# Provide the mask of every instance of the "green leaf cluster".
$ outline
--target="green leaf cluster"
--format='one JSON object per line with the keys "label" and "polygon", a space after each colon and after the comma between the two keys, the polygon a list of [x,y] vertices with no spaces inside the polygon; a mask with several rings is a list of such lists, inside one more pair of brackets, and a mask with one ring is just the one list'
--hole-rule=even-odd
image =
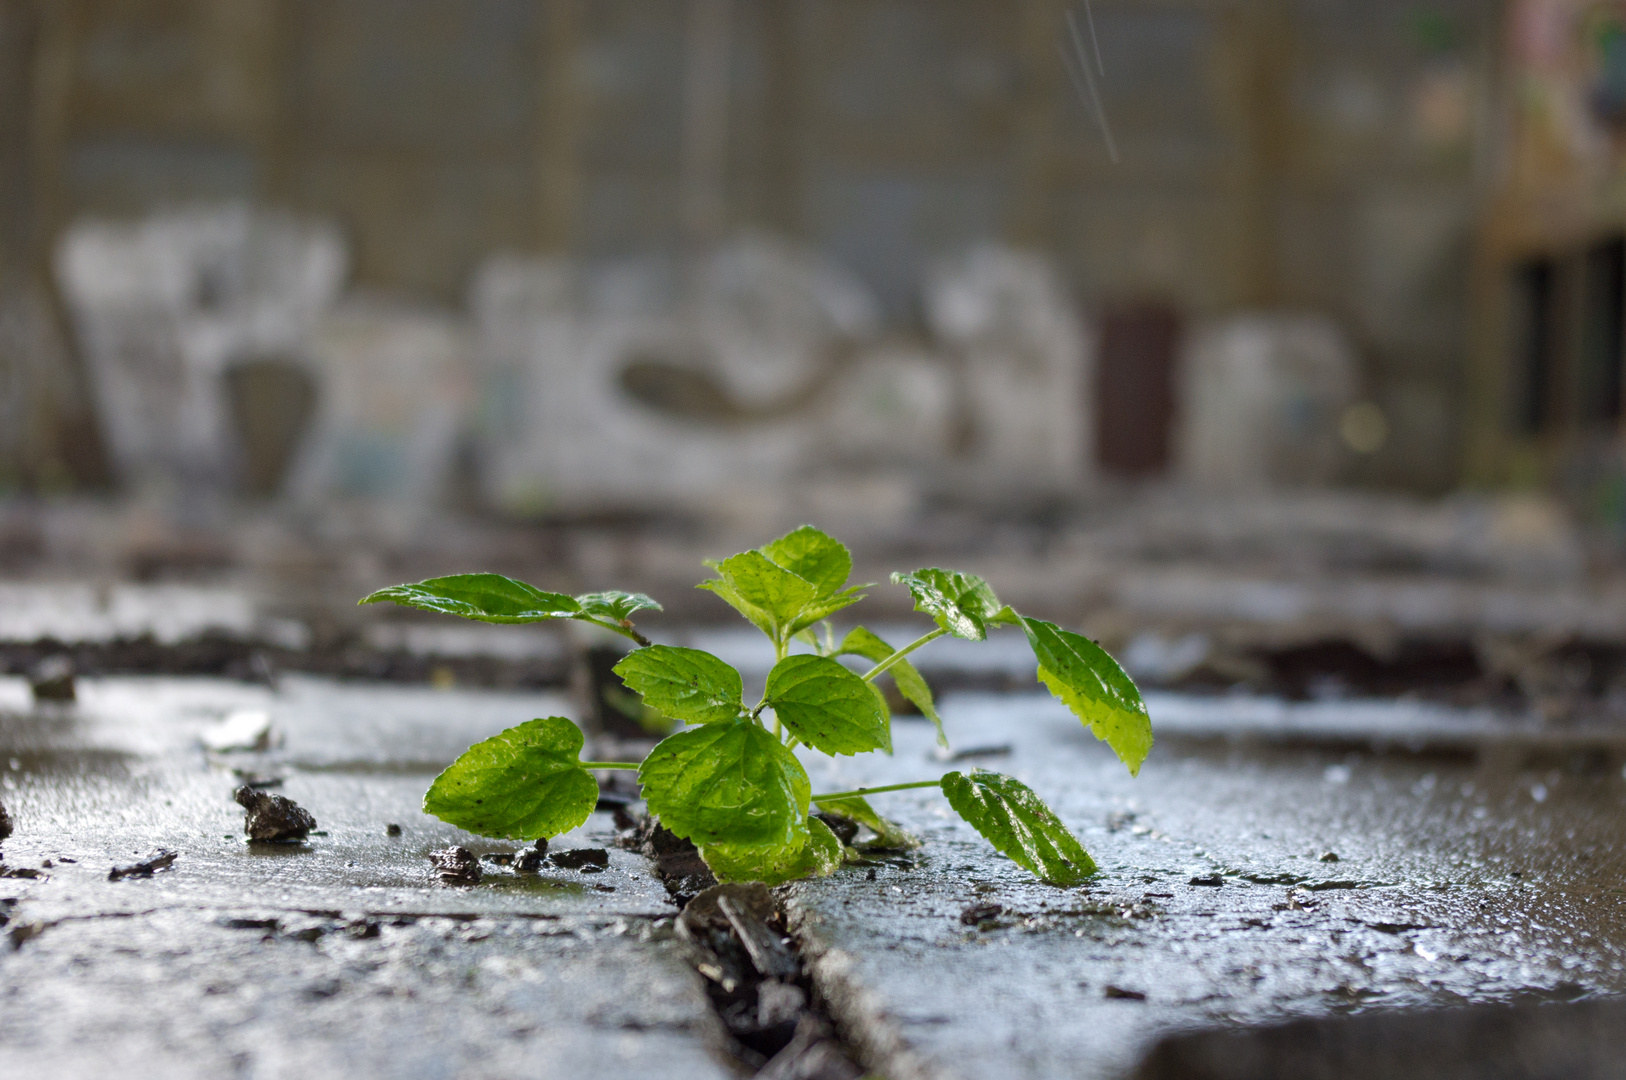
{"label": "green leaf cluster", "polygon": [[[837,640],[827,618],[861,599],[863,586],[848,586],[853,560],[844,545],[809,525],[762,546],[709,564],[716,576],[699,585],[723,599],[767,636],[777,655],[760,701],[748,703],[739,671],[703,650],[650,643],[631,623],[636,613],[661,607],[644,594],[612,591],[566,596],[494,574],[455,575],[379,590],[361,602],[383,601],[500,624],[575,618],[624,635],[640,644],[614,667],[655,732],[679,724],[639,763],[581,762],[582,732],[560,716],[527,722],[473,746],[435,780],[425,798],[425,811],[482,835],[519,839],[553,836],[583,824],[598,800],[593,768],[636,768],[649,810],[671,831],[694,842],[719,879],[778,882],[831,873],[854,855],[810,809],[852,821],[874,834],[864,847],[903,849],[920,841],[875,811],[865,796],[881,791],[936,786],[956,812],[1001,851],[1048,883],[1071,886],[1095,872],[1091,857],[1035,792],[1011,777],[979,770],[885,788],[815,795],[794,750],[802,745],[833,756],[892,750],[890,709],[876,682],[883,676],[935,726],[939,743],[948,745],[929,684],[907,656],[942,635],[980,642],[1001,625],[1021,628],[1034,652],[1038,679],[1136,774],[1153,743],[1146,709],[1134,682],[1097,643],[1051,623],[1022,615],[1000,601],[985,579],[959,571],[930,567],[892,575],[937,628],[899,648],[859,625]],[[862,675],[840,662],[854,656],[874,665]]]}
{"label": "green leaf cluster", "polygon": [[760,548],[737,554],[711,564],[718,576],[697,586],[721,597],[771,639],[782,655],[792,636],[863,598],[859,586],[845,587],[853,565],[847,547],[811,526],[804,526]]}

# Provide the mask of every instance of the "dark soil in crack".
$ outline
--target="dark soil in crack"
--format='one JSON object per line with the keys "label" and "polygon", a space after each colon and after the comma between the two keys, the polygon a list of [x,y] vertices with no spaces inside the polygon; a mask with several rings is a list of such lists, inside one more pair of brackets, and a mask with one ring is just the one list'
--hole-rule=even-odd
{"label": "dark soil in crack", "polygon": [[730,1036],[730,1052],[746,1074],[758,1080],[857,1080],[866,1074],[840,1037],[803,962],[798,945],[787,932],[785,914],[777,897],[761,883],[719,884],[692,843],[671,833],[647,815],[635,818],[622,808],[617,808],[618,846],[642,853],[652,861],[656,875],[683,910],[677,921],[677,932],[690,946],[695,967],[705,979],[707,994]]}
{"label": "dark soil in crack", "polygon": [[673,834],[647,815],[635,816],[625,807],[615,807],[614,819],[619,831],[615,840],[617,847],[638,852],[652,861],[655,873],[665,886],[675,903],[683,907],[705,890],[718,884],[717,880],[700,856],[694,844]]}

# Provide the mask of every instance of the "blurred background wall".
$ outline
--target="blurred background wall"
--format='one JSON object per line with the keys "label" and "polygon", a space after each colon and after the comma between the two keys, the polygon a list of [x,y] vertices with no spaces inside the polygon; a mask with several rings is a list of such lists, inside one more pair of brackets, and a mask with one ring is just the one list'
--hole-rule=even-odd
{"label": "blurred background wall", "polygon": [[[1621,5],[1570,0],[1206,0],[1098,0],[1090,11],[1042,0],[0,0],[0,345],[7,382],[0,472],[13,486],[98,486],[113,479],[84,306],[64,297],[63,239],[76,222],[132,222],[170,207],[244,205],[328,224],[344,247],[345,288],[382,310],[455,313],[492,303],[491,257],[552,258],[579,278],[590,269],[687,258],[743,235],[766,236],[837,268],[867,294],[869,342],[945,341],[929,296],[934,266],[982,246],[1039,254],[1085,332],[1084,476],[1159,478],[1230,435],[1197,423],[1192,386],[1235,387],[1253,351],[1304,354],[1333,412],[1308,418],[1336,443],[1337,462],[1307,479],[1440,492],[1464,481],[1551,483],[1586,441],[1606,472],[1620,424],[1623,197],[1617,163],[1626,81]],[[1090,64],[1110,136],[1078,78]],[[495,332],[475,314],[478,355]]]}

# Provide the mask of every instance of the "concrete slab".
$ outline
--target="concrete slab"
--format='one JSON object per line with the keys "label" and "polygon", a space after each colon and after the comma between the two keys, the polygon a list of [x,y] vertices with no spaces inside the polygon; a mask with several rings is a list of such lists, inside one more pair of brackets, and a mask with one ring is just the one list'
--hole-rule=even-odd
{"label": "concrete slab", "polygon": [[[1626,992],[1626,854],[1618,835],[1626,783],[1615,760],[1594,753],[1546,758],[1464,753],[1380,755],[1341,748],[1240,746],[1165,736],[1136,780],[1048,697],[949,697],[942,710],[955,746],[1010,749],[948,766],[932,758],[932,734],[926,724],[898,724],[894,757],[865,760],[805,757],[816,791],[898,782],[980,765],[1016,775],[1035,788],[1079,835],[1101,865],[1100,877],[1075,890],[1046,887],[987,846],[929,789],[875,796],[877,807],[925,835],[925,846],[906,857],[789,887],[790,907],[817,978],[852,1035],[892,1077],[1106,1077],[1127,1073],[1156,1037],[1171,1031],[1392,1007],[1566,999]],[[1001,913],[967,926],[961,915],[982,902],[1001,905]]]}
{"label": "concrete slab", "polygon": [[[563,711],[556,695],[422,691],[294,680],[278,690],[211,680],[81,679],[78,705],[35,709],[12,683],[0,687],[0,793],[17,831],[3,846],[6,866],[40,871],[40,878],[0,877],[0,907],[11,947],[0,943],[0,1075],[77,1076],[103,1071],[167,1077],[725,1076],[721,1031],[700,981],[669,932],[675,908],[639,857],[613,849],[599,874],[555,870],[520,876],[491,863],[480,886],[447,886],[433,876],[427,853],[457,843],[483,853],[515,848],[481,840],[420,813],[419,802],[432,774],[470,743],[522,720]],[[243,772],[282,779],[274,788],[314,813],[319,827],[304,844],[250,845],[242,837],[242,810],[230,800]],[[228,714],[249,708],[269,712],[278,746],[263,753],[205,753],[199,735]],[[108,880],[111,867],[132,864],[160,848],[178,853],[174,865],[151,876]],[[554,847],[606,846],[614,828],[605,813],[554,843]]]}

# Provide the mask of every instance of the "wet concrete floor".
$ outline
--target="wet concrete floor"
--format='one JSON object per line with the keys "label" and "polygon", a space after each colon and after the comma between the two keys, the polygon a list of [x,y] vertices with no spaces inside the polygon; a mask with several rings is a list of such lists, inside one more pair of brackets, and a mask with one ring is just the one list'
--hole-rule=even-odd
{"label": "wet concrete floor", "polygon": [[[422,814],[418,805],[432,773],[471,742],[524,719],[562,711],[555,696],[427,691],[288,680],[279,691],[213,680],[81,680],[77,705],[32,709],[18,684],[0,684],[0,792],[17,832],[2,845],[7,868],[41,870],[43,878],[0,878],[0,914],[8,919],[0,949],[0,1075],[70,1076],[259,1077],[728,1076],[719,1027],[701,983],[670,934],[673,906],[637,856],[611,850],[609,867],[596,875],[553,869],[522,877],[493,864],[478,887],[443,885],[432,876],[428,852],[461,842],[477,852],[512,851],[514,846],[481,841]],[[314,812],[319,827],[304,844],[245,844],[235,769],[283,780],[272,789]],[[283,745],[263,752],[206,754],[199,737],[228,715],[263,709]],[[172,867],[147,878],[108,879],[111,867],[132,865],[160,849],[179,853]],[[605,846],[614,826],[597,813],[578,833],[555,840],[554,847]]]}
{"label": "wet concrete floor", "polygon": [[[1032,785],[1076,831],[1102,867],[1098,879],[1072,890],[1044,886],[979,840],[931,790],[877,795],[876,807],[920,831],[928,843],[905,859],[792,886],[792,906],[818,973],[856,1038],[900,1077],[1088,1077],[1122,1075],[1160,1035],[1184,1029],[1355,1011],[1583,998],[1626,992],[1626,848],[1621,842],[1626,785],[1619,756],[1595,745],[1584,752],[1515,749],[1488,736],[1477,751],[1372,754],[1340,746],[1245,743],[1187,737],[1163,739],[1136,780],[1046,695],[950,699],[942,711],[956,747],[1010,746],[1010,752],[954,764],[1010,772]],[[938,775],[930,729],[900,723],[892,759],[807,759],[816,792]],[[961,916],[977,904],[998,904],[1001,912],[967,926]]]}
{"label": "wet concrete floor", "polygon": [[[0,794],[18,830],[3,846],[6,867],[42,870],[41,879],[0,878],[0,1074],[266,1077],[731,1076],[704,990],[669,933],[674,908],[637,855],[612,850],[602,874],[553,870],[525,879],[492,865],[478,887],[439,884],[425,856],[452,843],[502,852],[417,811],[431,774],[469,743],[529,717],[570,711],[558,696],[415,689],[288,678],[276,690],[220,680],[81,679],[78,705],[33,707],[20,680],[0,680]],[[875,804],[928,838],[919,851],[787,889],[806,955],[851,1039],[891,1078],[1122,1076],[1160,1035],[1176,1030],[1388,1008],[1599,997],[1626,991],[1622,754],[1599,735],[1582,748],[1510,741],[1500,729],[1464,717],[1464,737],[1383,755],[1354,748],[1347,723],[1329,743],[1289,708],[1281,724],[1297,742],[1223,742],[1226,699],[1153,701],[1153,711],[1185,709],[1135,780],[1046,696],[958,696],[943,703],[954,745],[1010,749],[949,764],[934,758],[930,725],[900,717],[891,759],[806,759],[817,791],[922,778],[980,765],[1021,776],[1051,803],[1101,863],[1102,875],[1078,889],[1046,887],[993,851],[927,790],[876,796]],[[272,777],[319,822],[306,845],[247,846],[232,793],[245,771]],[[263,752],[206,753],[199,740],[230,713],[268,713],[274,744]],[[179,852],[172,869],[110,882],[107,873],[162,849]],[[553,846],[606,845],[608,814]],[[1236,699],[1257,737],[1270,710]]]}

